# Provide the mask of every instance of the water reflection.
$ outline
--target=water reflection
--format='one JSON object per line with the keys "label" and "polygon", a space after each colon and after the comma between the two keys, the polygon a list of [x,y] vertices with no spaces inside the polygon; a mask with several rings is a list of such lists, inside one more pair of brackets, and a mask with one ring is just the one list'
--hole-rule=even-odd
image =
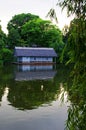
{"label": "water reflection", "polygon": [[[42,70],[42,69],[31,70],[21,69],[17,69],[21,66],[12,66],[12,68],[9,66],[0,70],[0,76],[1,74],[0,81],[0,104],[1,102],[0,111],[0,130],[10,130],[8,129],[15,130],[19,130],[19,128],[22,130],[26,129],[26,130],[30,129],[31,130],[43,130],[47,128],[47,130],[53,130],[51,129],[58,130],[59,127],[59,129],[63,130],[65,126],[64,127],[64,122],[67,118],[67,103],[63,101],[63,105],[60,106],[61,101],[60,96],[64,91],[65,94],[65,88],[63,92],[61,88],[62,86],[64,89],[63,81],[64,83],[67,77],[67,75],[66,77],[67,71],[64,67],[62,70],[61,64],[58,68],[57,71],[51,67],[47,69]],[[24,78],[27,78],[25,77],[29,72],[29,76],[30,78],[30,75],[32,80],[18,80],[19,78],[19,76],[17,76],[18,72],[21,76],[23,72],[24,74],[25,72]],[[39,76],[41,79],[37,79],[33,80],[32,75],[31,76],[32,71],[35,76],[33,77],[37,77],[37,73],[41,73],[42,76],[43,77]],[[33,124],[35,124],[35,126],[33,129]],[[50,124],[49,124],[46,122],[50,122]],[[25,128],[23,127],[24,125],[25,127]],[[45,79],[44,77],[45,75]],[[50,79],[49,77],[50,75]],[[52,124],[51,122],[52,120]],[[37,124],[38,122],[38,126]],[[26,127],[27,125],[27,129]]]}
{"label": "water reflection", "polygon": [[65,102],[69,101],[68,100],[68,94],[67,89],[66,91],[63,83],[60,83],[60,90],[59,88],[60,92],[58,99],[59,97],[59,101],[60,99],[62,103]]}
{"label": "water reflection", "polygon": [[46,79],[50,79],[54,78],[55,74],[56,74],[56,70],[53,68],[56,66],[50,65],[43,65],[39,66],[35,65],[36,66],[32,65],[18,65],[16,70],[15,73],[15,80],[19,81],[26,80],[31,80]]}
{"label": "water reflection", "polygon": [[[65,68],[63,72],[62,68],[58,70],[58,74],[57,72],[55,68],[55,67],[50,65],[48,68],[48,66],[38,66],[37,65],[35,70],[33,69],[30,70],[30,68],[31,68],[35,68],[34,67],[28,66],[11,66],[13,67],[8,66],[8,68],[3,68],[1,72],[0,70],[0,75],[2,75],[2,77],[0,77],[0,101],[2,101],[2,96],[4,93],[4,89],[5,91],[6,86],[8,86],[9,90],[8,94],[7,99],[10,103],[10,105],[14,106],[16,108],[21,109],[19,110],[33,109],[38,107],[43,104],[48,104],[52,102],[52,101],[57,99],[59,94],[61,93],[60,89],[61,87],[60,83],[65,81],[66,76],[62,73],[67,74]],[[26,68],[29,68],[27,70],[26,72]],[[42,67],[43,67],[43,71],[42,68]],[[64,79],[63,77],[64,75]]]}
{"label": "water reflection", "polygon": [[55,69],[55,65],[17,65],[18,72],[19,71],[29,71],[42,70],[53,70],[54,67]]}
{"label": "water reflection", "polygon": [[0,84],[0,103],[2,100],[2,96],[4,93],[4,86],[3,88]]}
{"label": "water reflection", "polygon": [[[15,67],[15,66],[10,67],[10,66],[0,69],[0,130],[20,130],[18,129],[25,130],[23,129],[28,130],[28,129],[33,130],[54,130],[63,130],[65,127],[65,120],[66,122],[66,129],[70,130],[74,129],[81,130],[85,130],[86,128],[86,86],[86,79],[84,79],[83,85],[81,81],[80,83],[72,87],[71,88],[71,84],[70,80],[69,89],[68,87],[66,83],[65,83],[69,77],[69,68],[63,67],[65,66],[58,65],[57,68],[57,73],[55,69],[46,70],[48,69],[43,70],[41,69],[37,70],[33,70],[19,69],[18,70],[19,66]],[[43,72],[44,77],[48,71],[51,75],[51,77],[48,81],[49,73],[46,78],[38,79],[33,80],[32,75],[30,75],[33,72],[37,77],[36,72]],[[24,77],[29,74],[32,80],[15,80],[16,78],[19,79],[19,75],[18,77],[16,76],[19,72],[21,76],[23,72],[24,73],[25,73]],[[54,73],[52,75],[52,72],[56,72]],[[33,127],[33,123],[34,125],[35,123],[34,128]],[[68,99],[70,99],[70,103],[69,101]],[[68,120],[67,118],[68,115]]]}
{"label": "water reflection", "polygon": [[[64,75],[67,74],[67,71],[60,66],[62,68],[58,68],[58,74],[57,72],[55,68],[55,67],[50,65],[48,69],[48,66],[41,66],[36,66],[36,68],[35,70],[33,69],[30,70],[31,66],[16,66],[12,66],[12,70],[10,66],[7,68],[3,68],[2,70],[4,71],[0,71],[0,75],[2,75],[1,79],[0,80],[0,99],[2,102],[2,96],[4,93],[4,89],[5,91],[6,86],[8,86],[9,90],[8,94],[7,99],[10,103],[10,105],[11,105],[18,109],[23,110],[27,110],[37,108],[42,105],[45,104],[49,104],[53,101],[57,99],[59,94],[62,93],[61,89],[60,89],[62,84],[59,83],[63,83],[66,79],[68,77]],[[29,67],[29,68],[26,72],[26,67],[27,69]],[[63,88],[65,87],[63,86],[62,86]],[[43,67],[43,71],[42,68],[42,67]],[[32,68],[34,68],[33,66]]]}
{"label": "water reflection", "polygon": [[9,90],[8,100],[10,101],[11,105],[19,109],[23,110],[28,109],[32,109],[36,108],[41,105],[46,103],[50,104],[49,103],[55,99],[55,94],[57,94],[57,88],[54,81],[53,80],[49,81],[42,80],[38,81],[30,81],[22,82],[24,81],[18,82],[16,82],[13,86],[12,84],[12,88],[11,86]]}

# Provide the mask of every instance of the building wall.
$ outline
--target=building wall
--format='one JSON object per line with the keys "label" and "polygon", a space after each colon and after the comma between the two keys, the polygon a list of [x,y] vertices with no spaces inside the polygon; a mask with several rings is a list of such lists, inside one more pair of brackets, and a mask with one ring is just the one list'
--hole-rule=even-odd
{"label": "building wall", "polygon": [[22,62],[30,62],[30,57],[22,57]]}
{"label": "building wall", "polygon": [[47,57],[30,57],[30,62],[36,62],[34,61],[41,62],[52,62],[53,60],[53,58]]}
{"label": "building wall", "polygon": [[53,58],[51,57],[18,57],[17,60],[19,62],[24,62],[22,63],[28,62],[26,63],[35,62],[53,62]]}

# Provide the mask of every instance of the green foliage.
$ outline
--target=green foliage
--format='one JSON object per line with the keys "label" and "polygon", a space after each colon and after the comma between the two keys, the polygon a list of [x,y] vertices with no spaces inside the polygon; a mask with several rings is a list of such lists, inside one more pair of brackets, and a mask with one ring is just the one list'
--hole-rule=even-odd
{"label": "green foliage", "polygon": [[6,46],[7,40],[7,38],[5,34],[2,30],[1,25],[0,28],[0,49],[1,49]]}
{"label": "green foliage", "polygon": [[4,65],[5,64],[12,62],[13,58],[13,57],[12,53],[13,55],[12,51],[6,48],[3,48],[1,51],[1,55],[3,57],[1,57]]}
{"label": "green foliage", "polygon": [[8,44],[9,48],[14,48],[16,44],[17,47],[20,43],[21,44],[20,40],[21,42],[21,37],[18,31],[18,29],[15,29],[13,26],[9,31],[8,40]]}
{"label": "green foliage", "polygon": [[46,17],[50,17],[50,19],[52,22],[54,18],[57,24],[58,22],[58,21],[55,10],[54,8],[51,8],[48,13]]}
{"label": "green foliage", "polygon": [[78,65],[76,64],[81,64],[80,61],[81,63],[83,59],[83,63],[85,59],[86,45],[85,46],[86,42],[86,37],[85,39],[86,33],[86,7],[85,0],[71,0],[73,1],[69,0],[65,0],[63,1],[59,1],[58,4],[63,8],[61,9],[67,8],[68,14],[69,17],[72,13],[73,14],[75,15],[75,19],[71,22],[70,26],[69,31],[66,35],[68,37],[66,37],[68,40],[68,44],[66,45],[66,49],[65,49],[68,53],[69,60],[68,63],[72,63],[72,62],[76,63],[75,67],[76,66]]}
{"label": "green foliage", "polygon": [[[84,9],[86,9],[86,8],[84,8],[85,6],[85,2],[84,0],[80,1],[80,0],[77,1],[73,0],[74,1],[69,0],[65,0],[62,2],[60,2],[60,6],[64,9],[66,7],[68,11],[69,15],[70,14],[74,13],[76,17],[72,22],[71,20],[69,31],[67,34],[68,36],[68,40],[66,41],[68,41],[66,45],[65,49],[67,52],[67,56],[68,54],[69,60],[68,59],[67,63],[74,63],[74,70],[76,75],[77,71],[79,75],[82,71],[84,75],[85,70],[86,58],[86,21],[85,17],[86,11]],[[74,2],[76,3],[73,3]]]}
{"label": "green foliage", "polygon": [[66,129],[69,130],[73,130],[77,129],[84,130],[86,129],[86,123],[85,125],[86,119],[86,73],[83,74],[85,75],[78,75],[78,79],[77,81],[76,79],[77,77],[74,77],[74,81],[72,87],[69,91],[69,98],[72,103],[71,104],[71,105],[68,110],[68,118],[66,124]]}
{"label": "green foliage", "polygon": [[69,32],[68,45],[67,43],[66,48],[68,51],[67,53],[69,57],[69,59],[67,63],[74,63],[74,68],[73,73],[74,75],[78,75],[80,74],[81,76],[82,72],[84,74],[86,70],[84,69],[86,69],[85,64],[86,66],[86,59],[85,61],[86,57],[86,20],[83,20],[82,18],[80,19],[75,19],[71,22]]}
{"label": "green foliage", "polygon": [[13,26],[16,30],[17,28],[20,32],[21,30],[22,25],[23,25],[30,20],[36,19],[40,17],[39,16],[33,15],[29,13],[25,14],[23,13],[21,14],[16,15],[12,18],[13,19],[9,21],[8,24],[7,29],[10,30]]}
{"label": "green foliage", "polygon": [[2,30],[1,25],[0,27],[0,66],[4,65],[3,64],[2,52],[3,48],[5,48],[7,45],[7,38],[5,34]]}
{"label": "green foliage", "polygon": [[25,14],[24,13],[16,15],[12,18],[13,19],[9,21],[7,26],[8,32],[8,45],[10,48],[14,48],[14,46],[23,46],[25,43],[21,36],[21,30],[23,25],[29,21],[33,19],[35,19],[40,18],[38,16],[30,14],[31,13]]}
{"label": "green foliage", "polygon": [[63,10],[66,6],[68,15],[69,17],[71,14],[75,14],[76,17],[80,18],[81,17],[85,18],[86,14],[86,1],[84,0],[64,0],[62,1],[60,0],[59,4],[62,8]]}
{"label": "green foliage", "polygon": [[86,93],[86,1],[84,0],[65,0],[60,2],[60,6],[64,9],[66,6],[68,13],[68,15],[75,14],[75,19],[71,21],[68,33],[67,32],[68,38],[67,43],[65,47],[65,51],[67,51],[67,54],[69,58],[67,62],[67,64],[69,63],[73,63],[73,68],[71,72],[72,80],[73,82],[70,89],[69,90],[69,98],[71,102],[71,105],[68,110],[68,118],[66,124],[66,130],[85,130],[86,128]]}

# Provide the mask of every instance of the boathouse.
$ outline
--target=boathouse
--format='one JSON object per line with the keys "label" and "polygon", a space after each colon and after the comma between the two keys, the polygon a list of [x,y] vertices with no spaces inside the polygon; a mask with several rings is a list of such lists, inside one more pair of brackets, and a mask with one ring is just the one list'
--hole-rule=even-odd
{"label": "boathouse", "polygon": [[57,55],[54,49],[52,48],[45,48],[39,47],[41,48],[37,47],[33,48],[34,47],[15,47],[14,51],[14,55],[16,58],[16,62],[14,63],[23,64],[41,64],[39,63],[43,64],[47,64],[56,63],[56,59]]}

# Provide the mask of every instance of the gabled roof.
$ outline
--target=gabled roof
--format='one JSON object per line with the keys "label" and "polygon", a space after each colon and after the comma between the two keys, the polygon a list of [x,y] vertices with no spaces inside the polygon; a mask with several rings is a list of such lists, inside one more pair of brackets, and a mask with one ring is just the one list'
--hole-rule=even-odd
{"label": "gabled roof", "polygon": [[31,47],[33,48],[29,47],[15,47],[14,56],[18,56],[16,57],[21,56],[28,56],[41,57],[57,57],[57,55],[53,48],[38,48],[40,47],[35,48]]}

